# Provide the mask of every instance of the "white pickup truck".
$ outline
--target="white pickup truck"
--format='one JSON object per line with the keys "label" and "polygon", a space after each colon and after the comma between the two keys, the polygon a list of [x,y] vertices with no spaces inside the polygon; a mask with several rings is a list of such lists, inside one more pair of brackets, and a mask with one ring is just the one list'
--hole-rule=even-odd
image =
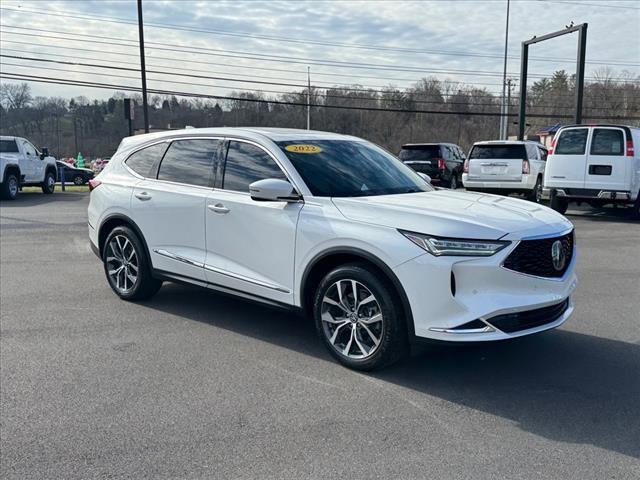
{"label": "white pickup truck", "polygon": [[49,156],[47,148],[43,148],[41,153],[31,142],[24,138],[9,136],[0,136],[0,196],[4,199],[15,199],[20,189],[24,186],[41,186],[44,193],[49,194],[54,192],[57,175],[56,158]]}

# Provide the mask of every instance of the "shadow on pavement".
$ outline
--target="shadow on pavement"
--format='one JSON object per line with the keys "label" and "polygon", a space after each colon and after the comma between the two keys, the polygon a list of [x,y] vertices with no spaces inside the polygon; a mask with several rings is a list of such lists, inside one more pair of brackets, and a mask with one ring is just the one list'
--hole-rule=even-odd
{"label": "shadow on pavement", "polygon": [[[559,330],[505,342],[458,346],[438,345],[430,346],[397,365],[371,375],[377,379],[433,395],[453,403],[517,422],[523,430],[560,442],[588,444],[640,459],[640,345]],[[248,336],[328,361],[330,357],[316,337],[313,323],[292,313],[267,308],[193,287],[165,284],[157,296],[144,306]],[[579,317],[569,321],[579,322]]]}
{"label": "shadow on pavement", "polygon": [[633,219],[631,213],[631,208],[620,207],[618,208],[611,207],[607,208],[591,208],[587,207],[586,209],[576,210],[569,209],[565,215],[570,219],[582,219],[591,221],[625,223],[638,223],[640,220]]}
{"label": "shadow on pavement", "polygon": [[0,204],[4,210],[4,208],[18,208],[23,207],[36,206],[58,202],[68,203],[81,202],[86,201],[88,197],[88,192],[62,192],[57,190],[51,195],[44,194],[40,192],[20,192],[15,200],[0,200]]}

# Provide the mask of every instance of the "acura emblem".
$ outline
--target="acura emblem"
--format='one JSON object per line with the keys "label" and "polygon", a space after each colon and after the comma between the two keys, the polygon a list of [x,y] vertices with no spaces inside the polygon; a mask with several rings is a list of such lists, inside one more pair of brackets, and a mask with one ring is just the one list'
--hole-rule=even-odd
{"label": "acura emblem", "polygon": [[553,266],[556,271],[562,271],[565,265],[566,257],[561,240],[556,240],[552,245],[551,250],[551,254]]}

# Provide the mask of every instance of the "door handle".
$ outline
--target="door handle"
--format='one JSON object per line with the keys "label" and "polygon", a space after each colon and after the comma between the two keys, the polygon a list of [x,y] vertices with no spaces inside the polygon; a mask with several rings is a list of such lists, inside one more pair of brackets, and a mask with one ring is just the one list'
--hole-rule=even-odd
{"label": "door handle", "polygon": [[134,194],[136,198],[143,201],[150,200],[152,196],[145,191],[143,192],[142,192]]}
{"label": "door handle", "polygon": [[216,213],[223,214],[229,213],[230,209],[226,207],[221,203],[214,204],[216,205],[209,204],[207,208],[212,211]]}

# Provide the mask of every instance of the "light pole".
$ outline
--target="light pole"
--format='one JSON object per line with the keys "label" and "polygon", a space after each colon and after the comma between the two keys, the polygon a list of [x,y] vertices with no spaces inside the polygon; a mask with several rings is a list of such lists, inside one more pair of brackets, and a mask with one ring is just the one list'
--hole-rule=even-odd
{"label": "light pole", "polygon": [[149,133],[149,121],[148,112],[147,93],[146,72],[145,61],[144,42],[143,23],[142,0],[137,0],[138,16],[139,38],[140,58],[140,62],[142,85],[143,111],[145,133]]}
{"label": "light pole", "polygon": [[311,93],[310,72],[310,68],[309,66],[307,67],[308,73],[308,81],[307,102],[307,130],[310,130],[310,113]]}
{"label": "light pole", "polygon": [[502,91],[501,110],[500,123],[500,137],[502,140],[506,140],[507,134],[507,124],[508,120],[506,114],[507,107],[506,100],[507,76],[507,63],[508,45],[509,23],[510,4],[510,0],[507,0],[506,20],[505,35],[504,57]]}

